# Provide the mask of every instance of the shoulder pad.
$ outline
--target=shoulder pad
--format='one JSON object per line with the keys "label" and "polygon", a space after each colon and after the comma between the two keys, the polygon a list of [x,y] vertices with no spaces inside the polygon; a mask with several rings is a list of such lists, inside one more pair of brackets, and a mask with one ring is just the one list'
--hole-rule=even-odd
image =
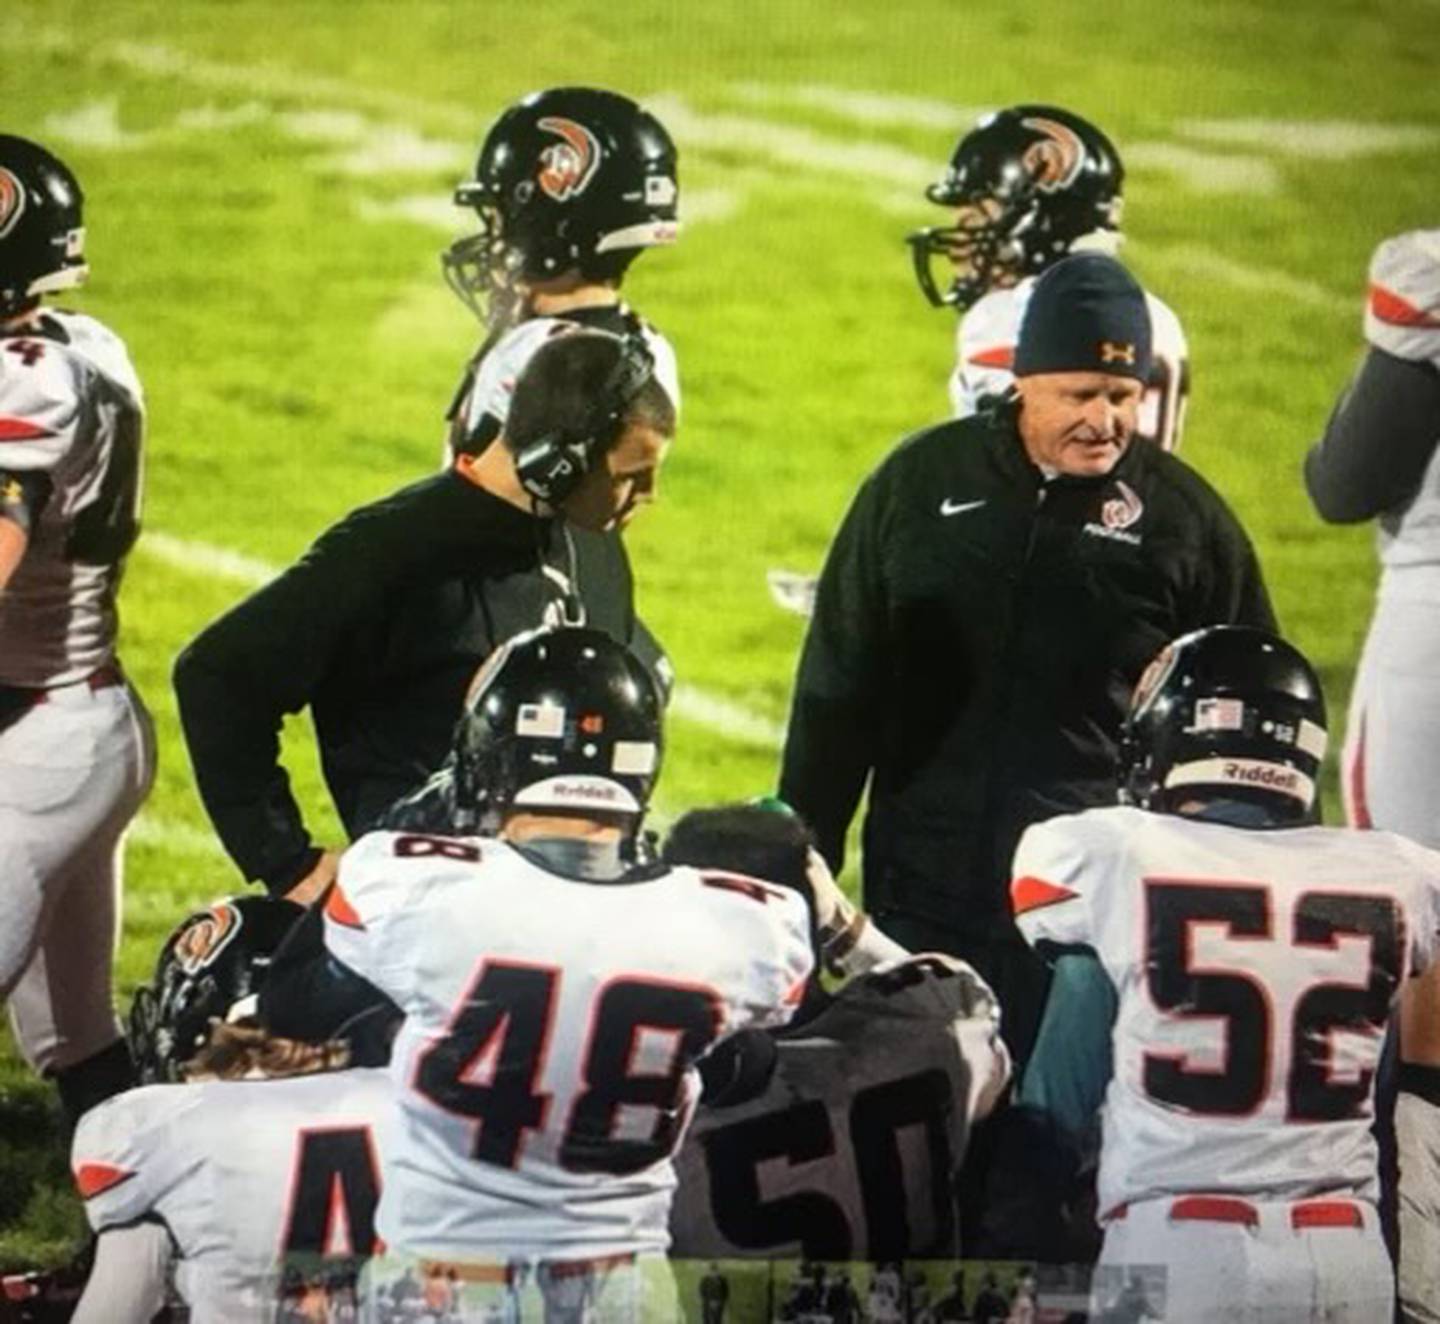
{"label": "shoulder pad", "polygon": [[1410,232],[1382,241],[1371,260],[1364,332],[1371,344],[1394,356],[1411,360],[1430,360],[1440,364],[1440,229]]}

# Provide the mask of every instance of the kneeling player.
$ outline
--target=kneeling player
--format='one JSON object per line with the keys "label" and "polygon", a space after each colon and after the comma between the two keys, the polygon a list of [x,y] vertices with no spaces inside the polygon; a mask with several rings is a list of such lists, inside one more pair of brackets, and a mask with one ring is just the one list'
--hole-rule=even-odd
{"label": "kneeling player", "polygon": [[1081,1137],[1104,1102],[1098,1186],[1103,1239],[1096,1298],[1131,1265],[1164,1266],[1166,1317],[1189,1321],[1282,1320],[1377,1321],[1391,1318],[1394,1275],[1377,1218],[1377,1152],[1370,1128],[1382,1040],[1405,979],[1431,965],[1440,917],[1440,856],[1394,834],[1315,827],[1316,778],[1327,741],[1319,680],[1304,657],[1277,637],[1246,628],[1218,627],[1189,634],[1165,649],[1142,678],[1126,721],[1121,754],[1122,806],[1064,816],[1028,829],[1016,853],[1012,897],[1021,930],[1032,944],[1092,952],[1110,988],[1110,1030],[1089,1053],[1111,1070],[1088,1070],[1077,1036],[1041,1034],[1021,1091],[1022,1101],[1045,1103],[1064,1134]]}
{"label": "kneeling player", "polygon": [[147,1324],[163,1304],[171,1276],[194,1324],[272,1320],[282,1295],[325,1291],[338,1300],[352,1292],[355,1269],[374,1247],[373,1215],[380,1191],[373,1129],[390,1092],[383,1070],[346,1070],[343,1046],[277,1040],[237,1022],[253,1002],[272,953],[302,910],[290,902],[246,895],[188,917],[165,944],[152,985],[139,991],[131,1018],[131,1045],[147,1086],[121,1094],[85,1115],[73,1141],[73,1173],[98,1241],[95,1264],[74,1324]]}
{"label": "kneeling player", "polygon": [[1009,1077],[1009,1059],[998,1034],[999,1012],[990,990],[966,964],[942,955],[910,956],[845,902],[798,817],[746,805],[689,813],[676,824],[665,845],[666,860],[704,868],[715,885],[754,889],[757,876],[814,893],[820,954],[831,972],[851,979],[833,999],[814,986],[794,1024],[773,1035],[755,1032],[729,1041],[744,1051],[716,1053],[703,1103],[678,1161],[680,1181],[671,1223],[675,1256],[717,1258],[802,1256],[829,1261],[956,1257],[959,1253],[954,1180],[974,1121],[988,1114]]}
{"label": "kneeling player", "polygon": [[323,911],[329,953],[391,998],[404,1016],[390,1063],[398,1113],[381,1150],[385,1186],[376,1225],[391,1253],[372,1275],[371,1300],[389,1294],[388,1281],[416,1262],[453,1267],[462,1284],[500,1283],[523,1263],[544,1286],[590,1279],[589,1298],[603,1319],[673,1318],[675,1302],[665,1262],[673,1164],[700,1090],[696,1064],[718,1041],[742,1029],[788,1021],[811,973],[810,910],[795,891],[758,881],[739,888],[696,871],[645,861],[638,834],[661,761],[661,705],[650,675],[630,652],[596,630],[559,628],[521,636],[501,648],[480,672],[456,735],[456,801],[476,808],[477,837],[375,831],[350,847]]}

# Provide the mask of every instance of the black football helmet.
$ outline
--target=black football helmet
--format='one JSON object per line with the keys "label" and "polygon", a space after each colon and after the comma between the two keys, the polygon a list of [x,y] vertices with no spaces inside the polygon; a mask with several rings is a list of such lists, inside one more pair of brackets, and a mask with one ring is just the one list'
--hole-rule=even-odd
{"label": "black football helmet", "polygon": [[78,180],[65,164],[38,144],[17,136],[0,135],[0,318],[15,315],[41,295],[74,287],[85,280],[89,272],[84,257],[83,195]]}
{"label": "black football helmet", "polygon": [[152,983],[137,990],[129,1017],[130,1048],[143,1083],[172,1082],[181,1079],[183,1068],[207,1043],[212,1020],[230,1020],[252,1009],[246,1005],[259,990],[267,974],[272,955],[305,909],[291,901],[259,895],[248,895],[229,898],[184,919],[167,940],[158,959]]}
{"label": "black football helmet", "polygon": [[652,677],[630,650],[598,630],[558,626],[520,635],[499,646],[478,672],[456,731],[453,759],[456,809],[473,819],[461,829],[495,833],[511,809],[564,810],[583,815],[616,815],[628,820],[632,836],[638,830],[659,773],[662,751],[662,701]]}
{"label": "black football helmet", "polygon": [[[944,176],[925,191],[931,202],[953,209],[966,205],[987,208],[991,216],[960,224],[922,229],[907,236],[920,288],[932,305],[967,309],[996,284],[1010,284],[1041,271],[1068,252],[1081,236],[1120,230],[1124,169],[1114,145],[1098,128],[1079,116],[1053,105],[1024,104],[987,115],[958,142]],[[948,289],[941,292],[931,268],[936,256],[960,264]]]}
{"label": "black football helmet", "polygon": [[514,308],[514,282],[543,280],[577,268],[589,280],[617,279],[642,248],[673,243],[678,235],[677,151],[667,131],[656,118],[627,97],[597,88],[563,87],[534,92],[503,113],[482,143],[473,179],[456,188],[455,202],[476,209],[482,228],[478,234],[459,240],[442,256],[447,281],[472,311],[493,325],[501,311]]}
{"label": "black football helmet", "polygon": [[1174,812],[1185,802],[1235,801],[1258,806],[1274,826],[1317,822],[1317,780],[1327,741],[1325,702],[1318,677],[1304,655],[1279,637],[1251,627],[1217,626],[1192,632],[1168,644],[1149,665],[1136,688],[1123,728],[1119,758],[1120,801],[1159,812]]}

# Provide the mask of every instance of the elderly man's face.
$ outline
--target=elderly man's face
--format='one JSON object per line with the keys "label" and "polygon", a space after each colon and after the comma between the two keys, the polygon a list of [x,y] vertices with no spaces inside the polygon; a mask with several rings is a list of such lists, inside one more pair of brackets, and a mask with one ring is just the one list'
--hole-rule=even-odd
{"label": "elderly man's face", "polygon": [[1134,432],[1143,385],[1136,379],[1091,370],[1027,375],[1016,380],[1021,400],[1019,431],[1029,459],[1037,465],[1074,476],[1097,476],[1107,474],[1127,448]]}

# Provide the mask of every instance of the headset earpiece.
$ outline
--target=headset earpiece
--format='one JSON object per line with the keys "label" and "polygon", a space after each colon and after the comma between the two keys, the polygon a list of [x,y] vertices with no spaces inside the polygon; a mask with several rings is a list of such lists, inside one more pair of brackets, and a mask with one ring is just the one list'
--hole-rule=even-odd
{"label": "headset earpiece", "polygon": [[628,335],[620,339],[620,356],[595,397],[594,407],[579,430],[544,433],[515,454],[514,461],[518,480],[528,494],[554,508],[564,502],[575,490],[615,440],[628,408],[654,374],[654,360],[641,336]]}

